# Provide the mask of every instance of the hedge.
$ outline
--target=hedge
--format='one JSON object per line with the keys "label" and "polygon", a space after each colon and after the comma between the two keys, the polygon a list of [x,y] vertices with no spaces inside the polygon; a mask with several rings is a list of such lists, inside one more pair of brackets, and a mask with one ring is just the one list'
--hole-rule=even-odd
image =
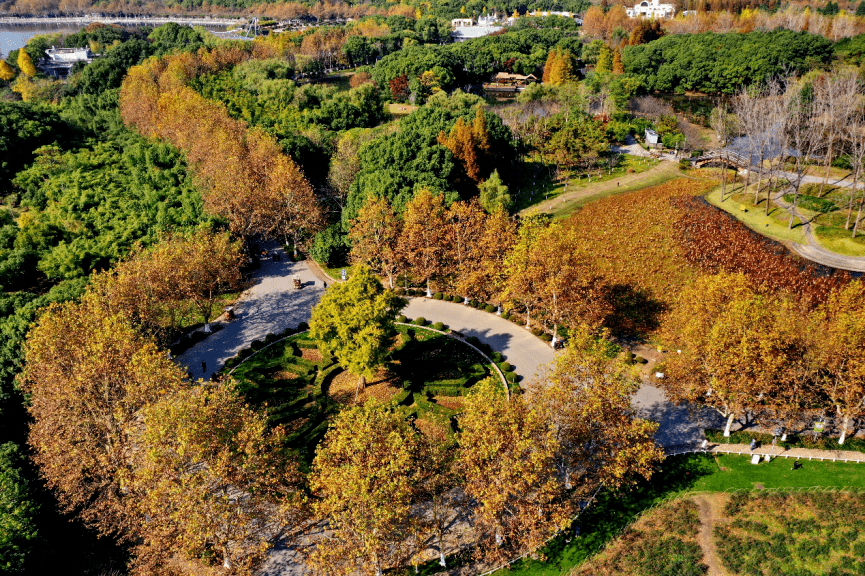
{"label": "hedge", "polygon": [[425,326],[427,322],[425,318],[423,317],[419,317],[413,321],[413,324],[420,326]]}
{"label": "hedge", "polygon": [[404,315],[399,315],[396,320],[396,322],[401,323],[407,323],[408,318]]}
{"label": "hedge", "polygon": [[435,330],[442,331],[445,329],[445,325],[441,322],[437,322],[433,324],[432,324],[431,328]]}
{"label": "hedge", "polygon": [[436,292],[433,296],[434,299],[438,300],[442,300],[443,296],[444,295],[440,292]]}
{"label": "hedge", "polygon": [[492,313],[496,311],[496,308],[493,306],[489,304],[487,304],[484,308],[485,311],[489,313]]}

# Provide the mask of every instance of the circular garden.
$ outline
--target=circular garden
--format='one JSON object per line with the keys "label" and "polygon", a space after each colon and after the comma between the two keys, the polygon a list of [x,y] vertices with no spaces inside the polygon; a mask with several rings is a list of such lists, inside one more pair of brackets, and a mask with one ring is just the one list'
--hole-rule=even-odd
{"label": "circular garden", "polygon": [[[490,376],[499,377],[498,372],[484,356],[466,343],[442,333],[446,328],[437,323],[430,329],[421,326],[427,322],[421,317],[411,324],[396,324],[397,335],[387,363],[362,390],[357,390],[357,377],[344,370],[333,357],[323,354],[306,331],[305,325],[257,341],[226,362],[224,370],[234,376],[238,391],[249,403],[266,409],[271,424],[283,426],[286,432],[286,447],[297,454],[306,466],[311,463],[317,445],[323,438],[331,418],[344,407],[363,403],[372,398],[394,406],[424,434],[444,438],[453,436],[457,429],[456,417],[462,409],[464,395],[478,382]],[[471,337],[466,340],[491,356],[514,390],[519,388],[512,367],[486,345]]]}

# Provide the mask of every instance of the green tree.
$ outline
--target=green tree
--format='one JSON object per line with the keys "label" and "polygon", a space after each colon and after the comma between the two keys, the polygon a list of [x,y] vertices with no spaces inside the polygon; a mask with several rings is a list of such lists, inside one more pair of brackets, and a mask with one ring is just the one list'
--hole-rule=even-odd
{"label": "green tree", "polygon": [[310,334],[317,342],[322,353],[333,354],[342,366],[351,373],[359,376],[358,391],[365,386],[367,378],[374,376],[376,369],[384,364],[395,335],[394,322],[397,315],[407,302],[386,289],[367,266],[359,266],[353,272],[349,281],[332,286],[313,310],[310,326]]}
{"label": "green tree", "polygon": [[318,498],[313,507],[317,517],[327,518],[332,534],[318,544],[312,555],[312,563],[320,574],[359,574],[380,575],[385,568],[400,567],[411,554],[417,528],[411,516],[411,503],[414,494],[419,457],[419,442],[414,432],[400,413],[383,407],[373,400],[364,405],[341,412],[333,422],[315,456],[310,483],[311,490]]}
{"label": "green tree", "polygon": [[859,3],[855,12],[855,15],[861,17],[861,16],[865,16],[865,0],[863,0],[863,1]]}
{"label": "green tree", "polygon": [[22,470],[24,460],[17,445],[13,443],[0,444],[0,573],[9,574],[21,572],[24,568],[28,553],[37,536],[35,521],[38,506],[34,499],[27,479]]}
{"label": "green tree", "polygon": [[509,211],[513,204],[512,198],[508,192],[508,187],[504,185],[496,169],[494,169],[487,180],[482,181],[479,185],[480,192],[479,201],[481,205],[490,215],[500,209]]}

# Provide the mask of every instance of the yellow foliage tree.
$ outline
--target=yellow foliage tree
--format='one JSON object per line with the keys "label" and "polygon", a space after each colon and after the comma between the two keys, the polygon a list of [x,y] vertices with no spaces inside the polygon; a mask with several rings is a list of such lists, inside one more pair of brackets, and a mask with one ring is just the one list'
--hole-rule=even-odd
{"label": "yellow foliage tree", "polygon": [[37,70],[32,60],[26,50],[22,49],[18,51],[17,63],[19,68],[23,73],[29,77],[33,77],[37,74]]}
{"label": "yellow foliage tree", "polygon": [[15,76],[15,71],[5,60],[0,60],[0,80],[8,82],[12,80]]}

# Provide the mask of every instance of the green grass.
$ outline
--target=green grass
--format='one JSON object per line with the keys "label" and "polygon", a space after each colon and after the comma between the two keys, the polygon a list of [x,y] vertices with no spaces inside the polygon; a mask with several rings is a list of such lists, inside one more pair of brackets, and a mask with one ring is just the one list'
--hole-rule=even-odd
{"label": "green grass", "polygon": [[[729,213],[753,230],[772,239],[803,244],[808,244],[799,219],[794,219],[793,229],[788,228],[789,215],[786,211],[776,206],[772,206],[768,216],[765,215],[765,204],[754,206],[753,201],[753,195],[741,193],[742,186],[738,184],[732,185],[728,183],[727,188],[727,195],[724,201],[720,201],[721,187],[717,187],[705,195],[706,200],[711,204]],[[731,196],[731,189],[737,192]],[[745,210],[741,210],[744,205]]]}
{"label": "green grass", "polygon": [[547,561],[525,560],[497,573],[503,575],[540,576],[559,576],[593,555],[610,541],[639,513],[670,497],[689,492],[719,492],[737,489],[752,489],[758,484],[768,488],[822,486],[831,487],[854,487],[865,488],[865,464],[854,464],[802,461],[803,468],[791,472],[792,460],[776,459],[771,462],[752,465],[748,456],[694,454],[668,458],[650,480],[641,482],[632,490],[618,493],[602,492],[595,503],[580,515],[576,523],[580,528],[580,535],[575,538],[573,529],[555,538],[540,551]]}

